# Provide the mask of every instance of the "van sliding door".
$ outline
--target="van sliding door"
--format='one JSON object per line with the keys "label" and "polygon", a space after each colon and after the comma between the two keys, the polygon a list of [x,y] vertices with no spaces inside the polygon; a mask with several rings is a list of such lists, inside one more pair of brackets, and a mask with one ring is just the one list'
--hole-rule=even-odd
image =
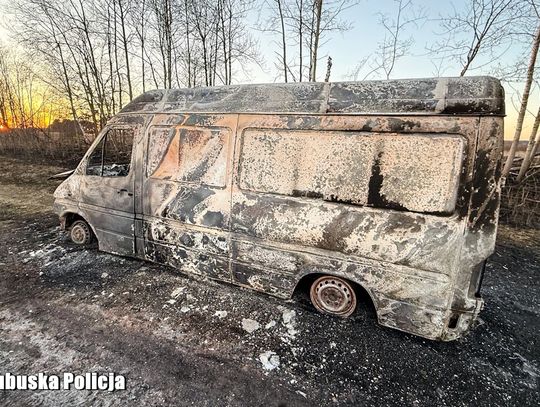
{"label": "van sliding door", "polygon": [[229,170],[231,157],[229,146],[236,123],[236,115],[227,117],[207,115],[186,116],[176,115],[156,115],[148,131],[146,166],[143,187],[143,197],[145,253],[147,259],[179,268],[184,271],[203,275],[222,280],[230,280],[229,262],[230,176]]}

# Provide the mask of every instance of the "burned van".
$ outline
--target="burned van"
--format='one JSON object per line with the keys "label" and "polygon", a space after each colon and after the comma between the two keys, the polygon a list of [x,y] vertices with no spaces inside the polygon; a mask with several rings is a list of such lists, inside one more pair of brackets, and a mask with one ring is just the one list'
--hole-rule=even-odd
{"label": "burned van", "polygon": [[359,293],[372,300],[380,324],[432,339],[453,340],[469,330],[482,307],[480,289],[485,261],[494,249],[499,205],[504,106],[504,92],[498,80],[488,77],[470,77],[359,82],[252,85],[150,91],[135,99],[108,123],[73,173],[55,192],[55,211],[74,242],[83,245],[95,237],[101,250],[170,265],[184,272],[232,283],[288,299],[299,286],[307,286],[315,309],[345,318],[355,310]]}

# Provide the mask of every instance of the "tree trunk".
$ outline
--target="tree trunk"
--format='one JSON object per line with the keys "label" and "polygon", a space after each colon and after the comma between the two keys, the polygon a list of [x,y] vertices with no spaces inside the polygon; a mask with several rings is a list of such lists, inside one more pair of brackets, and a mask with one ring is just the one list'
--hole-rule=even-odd
{"label": "tree trunk", "polygon": [[166,3],[167,21],[166,25],[167,33],[167,62],[168,66],[169,76],[168,89],[172,88],[172,54],[173,40],[172,35],[173,37],[172,26],[173,23],[172,18],[172,5],[170,1],[171,0],[167,0]]}
{"label": "tree trunk", "polygon": [[535,156],[538,151],[538,148],[540,144],[540,132],[537,132],[534,142],[534,143],[531,149],[531,161]]}
{"label": "tree trunk", "polygon": [[115,89],[114,75],[113,58],[112,53],[111,30],[111,23],[110,6],[107,9],[107,46],[109,67],[110,79],[111,100],[112,108],[112,114],[115,115],[116,113]]}
{"label": "tree trunk", "polygon": [[228,35],[228,70],[229,74],[228,83],[230,86],[232,83],[232,62],[233,40],[233,35],[232,31],[233,15],[232,5],[233,4],[229,3],[229,13],[228,18],[229,16]]}
{"label": "tree trunk", "polygon": [[141,0],[141,13],[140,18],[141,16],[140,23],[141,23],[140,30],[141,52],[141,69],[142,89],[143,94],[146,92],[145,71],[145,20],[147,17],[145,13],[145,0]]}
{"label": "tree trunk", "polygon": [[288,81],[287,65],[286,48],[286,42],[284,18],[282,7],[281,0],[276,0],[278,7],[279,14],[280,18],[281,27],[282,41],[282,56],[283,60],[284,80],[286,84]]}
{"label": "tree trunk", "polygon": [[298,33],[299,37],[299,82],[302,82],[303,78],[303,23],[304,25],[303,18],[303,0],[300,0],[299,7],[299,26],[298,24],[299,29]]}
{"label": "tree trunk", "polygon": [[[114,40],[113,42],[116,71],[118,81],[119,91],[119,111],[123,106],[123,95],[122,79],[119,65],[118,52],[118,42],[117,38],[118,34],[117,25],[117,19],[116,2],[113,2],[113,8],[114,22],[113,26],[114,34]],[[111,81],[113,80],[111,77]]]}
{"label": "tree trunk", "polygon": [[521,134],[531,86],[533,79],[533,75],[540,42],[540,26],[538,26],[536,32],[527,73],[526,82],[522,98],[521,105],[516,125],[515,133],[509,153],[503,171],[503,177],[507,177],[511,169]]}
{"label": "tree trunk", "polygon": [[516,180],[518,183],[522,181],[531,163],[535,153],[536,149],[537,138],[540,137],[538,130],[540,123],[540,107],[539,107],[535,120],[531,133],[527,147],[526,153],[519,172],[518,176]]}
{"label": "tree trunk", "polygon": [[192,80],[191,59],[191,55],[190,34],[190,30],[189,21],[190,19],[188,7],[188,1],[184,0],[185,25],[186,45],[187,46],[186,50],[187,54],[186,56],[187,60],[187,69],[188,83],[188,87],[191,88],[192,86]]}
{"label": "tree trunk", "polygon": [[313,46],[311,54],[311,64],[310,80],[314,82],[316,81],[316,71],[317,65],[318,49],[320,33],[320,29],[322,10],[323,0],[316,0],[315,5],[315,27],[313,28],[314,32],[314,37]]}
{"label": "tree trunk", "polygon": [[129,62],[128,43],[128,39],[126,35],[125,20],[125,16],[126,14],[123,5],[122,0],[120,0],[119,3],[121,23],[122,37],[126,66],[126,73],[128,85],[128,93],[130,101],[133,99],[133,94],[131,76],[130,66]]}

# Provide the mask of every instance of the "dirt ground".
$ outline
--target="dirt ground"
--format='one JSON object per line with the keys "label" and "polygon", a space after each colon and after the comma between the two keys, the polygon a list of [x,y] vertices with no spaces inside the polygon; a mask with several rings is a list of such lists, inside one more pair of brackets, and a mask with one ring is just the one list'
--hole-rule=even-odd
{"label": "dirt ground", "polygon": [[17,406],[102,405],[183,405],[210,406],[224,405],[277,406],[349,405],[366,406],[488,406],[539,405],[540,348],[539,344],[540,310],[539,284],[540,268],[540,231],[526,231],[501,227],[497,249],[489,262],[482,291],[486,304],[479,324],[466,338],[450,343],[434,342],[378,326],[373,311],[366,306],[351,319],[343,320],[316,314],[304,297],[288,302],[232,286],[189,278],[170,268],[98,252],[96,248],[84,249],[73,246],[57,226],[57,219],[49,211],[56,182],[45,179],[64,168],[34,165],[0,156],[0,374],[112,372],[126,375],[128,388],[123,391],[0,391],[0,405]]}

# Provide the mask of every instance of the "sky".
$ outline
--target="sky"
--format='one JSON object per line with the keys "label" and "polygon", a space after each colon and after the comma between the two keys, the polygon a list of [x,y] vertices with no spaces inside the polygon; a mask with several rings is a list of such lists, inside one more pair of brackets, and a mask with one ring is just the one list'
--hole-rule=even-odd
{"label": "sky", "polygon": [[[383,37],[383,30],[378,21],[378,13],[395,13],[396,9],[395,3],[391,0],[360,0],[359,4],[343,13],[343,18],[350,22],[353,26],[352,30],[342,33],[336,33],[322,46],[321,55],[328,54],[333,58],[332,77],[335,79],[343,79],[362,58],[372,55],[375,51],[378,43]],[[426,54],[425,46],[429,44],[428,40],[433,38],[437,23],[427,23],[412,30],[408,30],[405,34],[414,36],[416,42],[411,51],[413,55],[402,59],[398,64],[394,73],[395,78],[426,77],[433,76],[433,69],[429,56],[421,56]],[[414,4],[425,9],[430,17],[435,18],[451,9],[451,2],[441,1],[414,0]],[[260,49],[268,59],[272,59],[273,53],[278,48],[269,35],[259,35]],[[265,75],[259,71],[261,80],[266,81],[273,79],[272,75]],[[452,2],[457,9],[468,0],[456,0]],[[459,74],[459,69],[453,72],[449,68],[448,75]],[[251,16],[255,21],[257,17]]]}
{"label": "sky", "polygon": [[[396,3],[391,0],[360,0],[358,5],[348,10],[343,14],[343,18],[351,23],[353,28],[347,32],[331,34],[321,46],[320,56],[332,56],[333,63],[331,77],[332,81],[349,80],[351,72],[363,58],[372,56],[385,33],[378,21],[378,13],[396,14]],[[436,19],[451,12],[452,8],[462,9],[469,0],[455,0],[451,2],[445,1],[413,0],[416,7],[422,7],[429,19],[418,27],[412,27],[404,33],[404,37],[412,37],[415,41],[407,56],[399,60],[392,75],[392,79],[427,77],[436,76],[434,66],[426,49],[433,42],[440,30]],[[259,44],[258,48],[264,60],[263,69],[255,64],[245,67],[249,74],[239,78],[240,82],[262,83],[280,81],[281,79],[274,67],[275,53],[279,47],[276,37],[256,30],[269,13],[257,7],[249,15],[248,21]],[[506,105],[507,117],[505,121],[505,138],[512,138],[519,105],[519,95],[522,91],[524,84],[514,84],[517,91],[506,85]],[[502,64],[515,62],[523,48],[517,45],[507,51],[498,61]],[[459,76],[460,66],[450,59],[444,63],[444,76]],[[536,112],[540,101],[538,89],[534,89],[529,101],[529,111]],[[521,139],[527,139],[532,125],[532,114],[528,113]],[[480,69],[473,69],[466,75],[495,75],[489,68],[485,67]],[[319,80],[323,78],[326,68],[326,57],[319,62]],[[7,44],[9,34],[5,28],[0,27],[0,40]],[[4,0],[0,0],[0,12],[8,3]],[[369,79],[382,79],[376,76]]]}
{"label": "sky", "polygon": [[[349,31],[332,35],[321,48],[320,55],[331,55],[333,63],[331,80],[349,80],[351,72],[363,58],[369,57],[376,51],[378,43],[383,39],[384,33],[378,21],[380,13],[396,14],[396,4],[391,0],[363,0],[355,7],[347,11],[343,17],[352,23],[353,28]],[[443,15],[451,13],[454,6],[457,10],[464,8],[468,0],[441,1],[415,0],[414,5],[423,8],[429,19],[417,27],[413,26],[403,34],[407,37],[412,36],[414,43],[410,50],[410,54],[397,62],[392,79],[432,77],[437,75],[431,57],[426,48],[432,44],[440,31],[439,25],[436,19]],[[505,139],[512,139],[514,132],[521,95],[524,84],[518,83],[511,86],[505,86],[506,102]],[[534,117],[532,113],[536,114],[540,101],[540,92],[535,87],[530,97],[527,116],[521,137],[522,140],[528,139]],[[279,44],[275,43],[276,38],[261,33],[259,37],[260,49],[266,60],[272,61]],[[252,81],[257,82],[272,82],[276,80],[276,74],[269,68],[265,72],[255,67],[252,72]],[[522,55],[522,46],[513,46],[498,61],[502,64],[511,64]],[[443,76],[458,76],[461,68],[455,61],[449,60],[444,65]],[[474,65],[467,75],[487,75],[496,76],[495,72],[487,66],[476,70]],[[322,68],[321,77],[325,74],[326,64],[323,60],[320,64]],[[483,65],[480,59],[477,65]],[[258,17],[252,17],[255,22]],[[382,79],[375,77],[369,79]],[[267,64],[271,68],[273,64]]]}

